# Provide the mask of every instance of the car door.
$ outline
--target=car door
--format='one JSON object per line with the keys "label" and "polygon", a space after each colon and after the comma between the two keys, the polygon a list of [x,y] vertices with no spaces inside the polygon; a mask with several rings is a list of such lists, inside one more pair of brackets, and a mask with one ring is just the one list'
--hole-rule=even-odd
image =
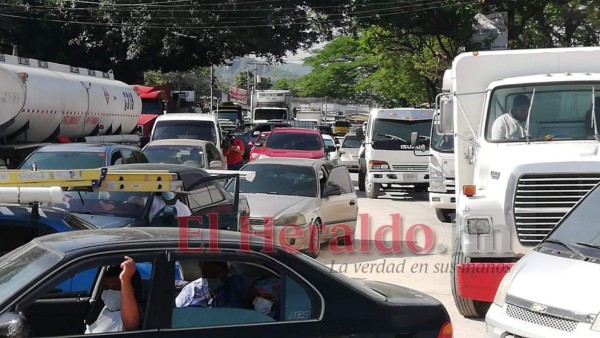
{"label": "car door", "polygon": [[[323,306],[322,298],[316,290],[312,287],[298,274],[275,260],[273,256],[246,250],[245,251],[216,249],[204,252],[180,250],[170,252],[169,257],[170,266],[181,265],[184,282],[190,282],[189,286],[175,292],[171,301],[164,304],[173,304],[164,316],[163,326],[159,329],[162,336],[217,338],[257,338],[272,337],[307,338],[320,337],[319,321],[322,316]],[[203,296],[211,297],[207,287],[198,280],[202,277],[202,268],[208,262],[212,264],[226,264],[229,272],[225,282],[227,286],[221,288],[216,298],[226,301],[219,306],[207,307],[188,305],[193,301],[202,304],[215,301]],[[270,300],[265,312],[259,312],[255,304],[257,297]],[[197,290],[191,298],[190,289]]]}
{"label": "car door", "polygon": [[[326,182],[325,189],[329,186],[338,186],[342,194],[321,198],[321,203],[320,212],[325,222],[326,228],[323,232],[323,239],[337,237],[336,232],[332,231],[332,227],[338,224],[343,224],[349,226],[352,231],[356,226],[358,209],[357,202],[357,197],[348,171],[345,166],[339,166],[332,169]],[[324,194],[322,190],[321,196]]]}

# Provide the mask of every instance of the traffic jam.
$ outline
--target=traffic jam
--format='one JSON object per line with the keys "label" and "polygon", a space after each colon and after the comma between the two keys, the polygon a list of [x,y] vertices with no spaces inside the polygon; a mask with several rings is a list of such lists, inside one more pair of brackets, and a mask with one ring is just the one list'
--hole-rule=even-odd
{"label": "traffic jam", "polygon": [[600,254],[600,231],[595,228],[600,166],[598,156],[600,96],[596,95],[598,47],[460,53],[444,76],[442,90],[434,107],[373,108],[362,120],[293,107],[290,90],[259,90],[252,93],[256,105],[248,110],[233,102],[223,102],[209,112],[170,112],[159,104],[170,93],[159,88],[129,85],[114,79],[113,74],[42,61],[1,54],[0,65],[0,124],[3,134],[0,157],[0,337],[111,336],[136,337],[498,337],[600,337],[600,308],[597,304]]}

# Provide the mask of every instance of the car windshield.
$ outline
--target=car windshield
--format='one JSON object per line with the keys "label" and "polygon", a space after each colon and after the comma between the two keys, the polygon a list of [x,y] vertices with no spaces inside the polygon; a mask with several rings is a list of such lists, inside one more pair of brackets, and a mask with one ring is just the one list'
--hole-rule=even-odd
{"label": "car windshield", "polygon": [[361,144],[361,142],[357,139],[355,135],[351,136],[346,136],[343,142],[342,147],[343,148],[360,148]]}
{"label": "car windshield", "polygon": [[111,215],[119,217],[123,217],[141,219],[144,215],[144,211],[149,200],[150,193],[144,192],[108,192],[104,191],[98,192],[74,191],[65,191],[65,201],[61,204],[53,204],[52,206],[64,209],[74,213]]}
{"label": "car windshield", "polygon": [[156,123],[154,134],[152,138],[153,140],[168,139],[194,139],[211,141],[216,144],[217,142],[217,133],[215,125],[212,121],[200,121],[178,120],[176,121],[161,121]]}
{"label": "car windshield", "polygon": [[[522,86],[503,87],[493,91],[488,108],[486,126],[486,140],[494,142],[525,142],[527,133],[530,141],[582,140],[595,138],[596,131],[600,134],[600,128],[594,128],[594,120],[600,123],[600,106],[600,97],[598,93],[600,86],[593,83],[553,83]],[[596,102],[596,116],[591,116],[592,102]],[[516,101],[517,105],[513,106]]]}
{"label": "car windshield", "polygon": [[[310,166],[306,166],[275,164],[250,163],[242,170],[255,171],[255,177],[251,182],[246,180],[240,180],[240,193],[261,193],[277,195],[290,195],[308,197],[317,197],[317,180],[315,170]],[[227,187],[228,191],[233,192],[234,185],[232,181]]]}
{"label": "car windshield", "polygon": [[335,147],[335,145],[333,141],[334,140],[328,139],[323,139],[323,141],[326,147],[331,146]]}
{"label": "car windshield", "polygon": [[105,152],[58,152],[51,151],[53,152],[35,152],[25,161],[21,164],[20,168],[31,170],[33,163],[35,163],[37,170],[66,169],[87,169],[98,168],[106,166],[106,156]]}
{"label": "car windshield", "polygon": [[[600,202],[600,190],[597,185],[584,199],[580,201],[578,205],[558,224],[545,240],[557,240],[578,247],[584,246],[593,249],[591,254],[596,257],[600,257],[600,224],[597,219],[600,219],[600,210],[598,206]],[[571,186],[564,189],[573,189]]]}
{"label": "car windshield", "polygon": [[35,243],[31,242],[21,247],[16,249],[0,258],[0,304],[4,304],[10,297],[16,294],[18,290],[27,285],[33,280],[49,272],[63,259],[64,255],[55,251],[49,250]]}
{"label": "car windshield", "polygon": [[268,139],[266,146],[272,149],[288,149],[301,150],[314,151],[319,150],[323,148],[320,135],[316,134],[296,133],[278,132],[280,133],[272,133]]}
{"label": "car windshield", "polygon": [[387,119],[375,119],[373,129],[372,146],[374,149],[391,150],[411,150],[414,148],[410,145],[411,133],[413,132],[417,132],[421,135],[429,135],[431,127],[431,120],[409,120]]}
{"label": "car windshield", "polygon": [[183,164],[201,168],[204,168],[204,153],[202,147],[195,146],[175,145],[148,145],[143,151],[150,163]]}
{"label": "car windshield", "polygon": [[219,110],[218,114],[218,118],[220,119],[224,119],[229,120],[235,122],[239,121],[241,118],[241,113],[240,113],[237,111],[231,111],[223,110]]}

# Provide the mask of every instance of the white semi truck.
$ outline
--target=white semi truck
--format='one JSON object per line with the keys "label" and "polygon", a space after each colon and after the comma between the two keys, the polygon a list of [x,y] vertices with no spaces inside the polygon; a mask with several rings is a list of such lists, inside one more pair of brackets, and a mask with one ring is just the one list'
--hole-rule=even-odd
{"label": "white semi truck", "polygon": [[[0,54],[0,158],[10,162],[19,161],[23,155],[38,147],[32,143],[52,142],[61,139],[80,139],[90,136],[104,135],[103,142],[111,142],[111,135],[119,135],[115,140],[122,140],[122,135],[133,132],[141,112],[141,99],[132,87],[122,82],[115,80],[113,74],[15,56]],[[20,163],[5,163],[9,166]]]}
{"label": "white semi truck", "polygon": [[381,189],[392,189],[394,185],[413,185],[417,191],[425,192],[428,188],[429,174],[428,170],[429,164],[425,151],[420,157],[415,151],[415,147],[411,145],[411,133],[416,132],[422,135],[429,135],[431,128],[433,113],[433,109],[397,108],[393,109],[375,109],[370,112],[365,134],[361,128],[356,128],[357,138],[363,142],[359,155],[359,171],[358,175],[359,189],[365,191],[369,198],[378,198]]}
{"label": "white semi truck", "polygon": [[442,91],[438,96],[436,100],[436,108],[430,136],[429,181],[429,197],[430,205],[435,209],[439,222],[450,223],[455,215],[455,188],[454,135],[441,133],[440,127],[441,123],[440,118],[442,109],[445,113],[445,116],[452,116],[451,72],[447,70],[444,75]]}
{"label": "white semi truck", "polygon": [[597,124],[600,117],[590,113],[600,102],[600,48],[596,47],[542,49],[462,53],[454,61],[451,70],[453,109],[441,113],[441,132],[455,136],[456,210],[456,230],[451,272],[452,290],[456,306],[462,315],[470,317],[483,317],[494,297],[501,279],[518,259],[527,253],[543,239],[566,213],[600,180],[600,129]]}
{"label": "white semi truck", "polygon": [[270,120],[279,120],[284,121],[292,119],[292,109],[291,105],[292,97],[291,92],[287,90],[261,90],[254,93],[252,108],[252,119],[255,124],[267,122]]}

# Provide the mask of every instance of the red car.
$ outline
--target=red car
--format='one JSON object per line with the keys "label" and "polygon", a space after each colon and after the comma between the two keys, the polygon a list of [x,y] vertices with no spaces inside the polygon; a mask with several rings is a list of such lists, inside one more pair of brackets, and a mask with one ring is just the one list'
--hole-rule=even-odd
{"label": "red car", "polygon": [[271,132],[263,132],[258,136],[257,136],[250,151],[249,160],[249,162],[253,161],[259,157],[262,150],[263,145],[267,139]]}
{"label": "red car", "polygon": [[326,157],[326,151],[324,143],[319,130],[315,129],[289,128],[279,128],[272,131],[265,143],[262,147],[259,158],[280,157],[305,158],[318,159]]}

